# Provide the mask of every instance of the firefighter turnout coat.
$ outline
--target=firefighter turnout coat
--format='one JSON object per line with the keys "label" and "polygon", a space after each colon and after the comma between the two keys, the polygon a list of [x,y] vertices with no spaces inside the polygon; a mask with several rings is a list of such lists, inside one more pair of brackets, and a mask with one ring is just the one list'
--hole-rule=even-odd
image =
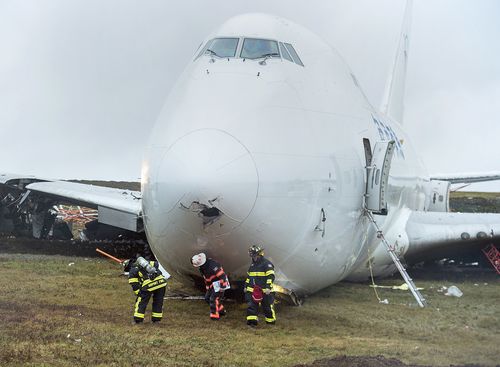
{"label": "firefighter turnout coat", "polygon": [[210,319],[216,320],[226,313],[222,301],[225,290],[229,288],[229,283],[228,278],[221,265],[216,261],[210,258],[207,258],[206,262],[198,268],[204,279],[206,289],[205,300],[210,306]]}
{"label": "firefighter turnout coat", "polygon": [[245,284],[245,298],[248,305],[247,312],[247,323],[250,325],[256,325],[258,320],[258,311],[259,303],[253,300],[252,295],[256,286],[260,287],[264,292],[267,288],[271,293],[267,294],[264,293],[261,303],[265,318],[266,323],[275,323],[276,317],[274,307],[274,293],[272,292],[275,275],[274,266],[271,261],[262,256],[258,256],[255,262],[252,263],[248,270],[248,275]]}
{"label": "firefighter turnout coat", "polygon": [[[160,321],[163,315],[163,300],[166,288],[166,280],[162,273],[158,270],[153,274],[149,274],[139,266],[135,265],[131,267],[129,274],[129,283],[137,297],[136,299],[134,311],[134,320],[137,322],[143,322],[146,308],[150,298],[153,297],[152,314],[152,322]],[[153,268],[159,269],[159,263],[156,261],[150,261],[149,263]]]}

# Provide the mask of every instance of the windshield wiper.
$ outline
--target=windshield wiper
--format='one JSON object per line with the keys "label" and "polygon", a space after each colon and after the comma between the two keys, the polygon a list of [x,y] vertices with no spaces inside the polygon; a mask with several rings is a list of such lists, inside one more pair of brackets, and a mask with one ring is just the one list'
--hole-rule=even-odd
{"label": "windshield wiper", "polygon": [[258,63],[261,65],[266,65],[266,60],[272,57],[276,57],[275,56],[279,57],[280,55],[279,53],[273,52],[271,53],[267,53],[260,56],[259,58],[263,58],[263,60]]}
{"label": "windshield wiper", "polygon": [[275,56],[278,56],[279,58],[280,54],[279,53],[273,52],[271,53],[267,53],[260,56],[259,58],[267,58]]}
{"label": "windshield wiper", "polygon": [[209,53],[210,55],[215,56],[220,58],[220,56],[214,51],[208,48],[209,49],[206,49],[205,53]]}

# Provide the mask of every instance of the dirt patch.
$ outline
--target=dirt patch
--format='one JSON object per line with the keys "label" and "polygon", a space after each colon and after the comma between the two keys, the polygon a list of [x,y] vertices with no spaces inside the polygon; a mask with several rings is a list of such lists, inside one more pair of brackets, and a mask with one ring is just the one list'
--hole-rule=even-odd
{"label": "dirt patch", "polygon": [[[422,365],[406,364],[397,359],[391,358],[387,358],[383,356],[343,356],[339,356],[334,358],[317,360],[310,364],[299,364],[294,367],[332,367],[330,366],[339,367],[429,367],[426,365]],[[454,365],[450,365],[454,367],[480,367],[480,365],[471,364],[461,365],[463,366]]]}

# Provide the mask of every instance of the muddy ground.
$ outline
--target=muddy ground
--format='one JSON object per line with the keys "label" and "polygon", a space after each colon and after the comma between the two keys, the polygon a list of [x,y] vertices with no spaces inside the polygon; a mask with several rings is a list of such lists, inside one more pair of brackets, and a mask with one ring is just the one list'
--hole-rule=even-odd
{"label": "muddy ground", "polygon": [[[294,366],[296,367],[428,367],[423,365],[406,364],[394,358],[387,358],[383,356],[339,356],[334,358],[317,360],[311,364],[302,364]],[[462,367],[479,367],[480,365],[473,364],[461,365],[463,366],[451,365],[449,366]]]}

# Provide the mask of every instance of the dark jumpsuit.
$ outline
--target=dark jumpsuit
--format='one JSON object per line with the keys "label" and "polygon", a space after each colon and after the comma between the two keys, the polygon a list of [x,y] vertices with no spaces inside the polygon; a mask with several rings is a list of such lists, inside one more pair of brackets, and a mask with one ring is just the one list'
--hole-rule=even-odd
{"label": "dark jumpsuit", "polygon": [[[152,311],[152,322],[159,322],[162,318],[163,302],[166,289],[166,280],[159,270],[149,277],[148,273],[142,268],[134,265],[129,272],[129,283],[137,296],[134,311],[134,320],[139,323],[144,320],[146,307],[152,295],[153,296]],[[149,264],[157,269],[159,269],[159,265],[157,261],[150,261]]]}
{"label": "dark jumpsuit", "polygon": [[[208,257],[206,263],[199,267],[199,270],[204,279],[206,288],[205,300],[210,306],[210,318],[216,320],[220,318],[220,316],[226,314],[222,302],[225,288],[229,285],[228,279],[221,265],[216,261]],[[219,280],[220,288],[219,292],[215,292],[213,283]]]}
{"label": "dark jumpsuit", "polygon": [[[273,284],[275,278],[274,265],[267,259],[265,257],[259,256],[256,261],[252,263],[248,271],[248,276],[245,283],[245,299],[248,305],[247,312],[247,324],[252,325],[257,325],[258,321],[258,315],[259,303],[256,303],[252,298],[252,294],[255,285],[261,286],[262,290],[268,289],[272,290]],[[266,323],[275,323],[276,319],[276,316],[274,308],[274,292],[270,292],[267,296],[264,292],[261,303]]]}

